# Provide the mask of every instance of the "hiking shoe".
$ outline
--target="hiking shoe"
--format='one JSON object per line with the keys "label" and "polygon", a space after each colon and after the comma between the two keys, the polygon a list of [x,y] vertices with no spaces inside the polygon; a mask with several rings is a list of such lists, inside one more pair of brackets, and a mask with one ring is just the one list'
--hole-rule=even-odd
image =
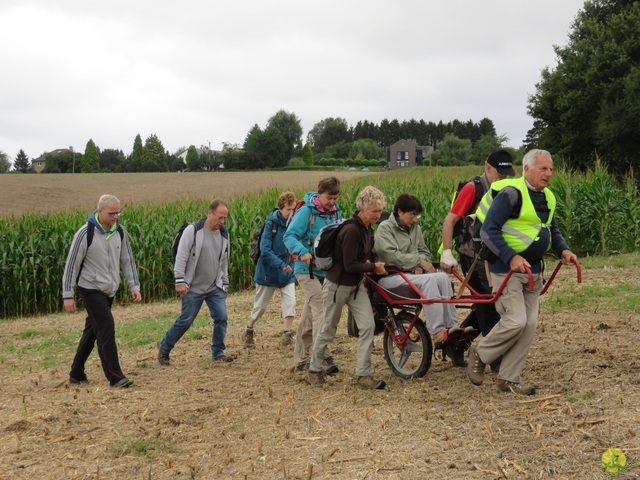
{"label": "hiking shoe", "polygon": [[535,386],[528,386],[513,382],[501,379],[498,379],[497,385],[499,390],[503,392],[511,392],[524,395],[531,395],[535,394],[536,390]]}
{"label": "hiking shoe", "polygon": [[309,385],[316,386],[321,386],[326,383],[325,373],[322,371],[317,372],[309,370],[305,378],[305,382]]}
{"label": "hiking shoe", "polygon": [[243,331],[242,338],[243,344],[245,348],[251,348],[255,347],[254,331],[253,328],[246,327],[244,333]]}
{"label": "hiking shoe", "polygon": [[111,386],[114,388],[127,388],[131,386],[134,382],[134,380],[126,377],[124,377],[116,383]]}
{"label": "hiking shoe", "polygon": [[339,368],[338,367],[335,363],[332,357],[329,357],[323,360],[324,373],[327,375],[333,375],[339,372]]}
{"label": "hiking shoe", "polygon": [[299,363],[295,366],[295,370],[299,372],[303,372],[308,370],[309,368],[309,362],[304,361],[300,363]]}
{"label": "hiking shoe", "polygon": [[233,357],[222,354],[222,355],[215,357],[212,359],[214,363],[218,362],[229,363],[234,361],[234,359]]}
{"label": "hiking shoe", "polygon": [[458,367],[466,367],[467,363],[464,357],[465,350],[464,345],[460,341],[455,343],[449,343],[444,345],[444,351],[446,356],[450,358],[453,366]]}
{"label": "hiking shoe", "polygon": [[457,340],[463,333],[462,329],[458,327],[449,327],[451,328],[441,330],[432,336],[433,343],[436,345],[439,344],[445,344],[449,342]]}
{"label": "hiking shoe", "polygon": [[82,379],[76,379],[70,376],[69,379],[69,383],[74,384],[79,384],[86,385],[90,384],[90,382],[86,377]]}
{"label": "hiking shoe", "polygon": [[466,370],[468,377],[473,384],[477,385],[481,385],[484,379],[485,364],[480,358],[476,350],[477,349],[476,345],[471,345],[469,349],[469,358]]}
{"label": "hiking shoe", "polygon": [[280,344],[282,346],[289,346],[294,344],[293,337],[293,333],[290,331],[284,331],[281,337]]}
{"label": "hiking shoe", "polygon": [[161,348],[161,341],[158,341],[157,344],[158,352],[158,356],[157,356],[159,364],[163,366],[168,366],[170,365],[170,361],[169,352],[163,351]]}
{"label": "hiking shoe", "polygon": [[356,381],[357,385],[365,389],[384,389],[386,386],[386,382],[383,380],[378,380],[369,375],[370,376],[357,376]]}

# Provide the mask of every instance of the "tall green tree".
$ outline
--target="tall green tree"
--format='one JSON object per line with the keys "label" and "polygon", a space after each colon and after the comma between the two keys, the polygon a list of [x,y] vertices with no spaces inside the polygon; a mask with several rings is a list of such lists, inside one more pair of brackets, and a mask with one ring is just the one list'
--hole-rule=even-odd
{"label": "tall green tree", "polygon": [[278,132],[284,141],[285,149],[282,155],[278,154],[277,157],[285,156],[287,164],[289,159],[293,156],[294,152],[299,153],[302,148],[302,135],[303,131],[300,120],[295,113],[286,111],[281,109],[268,120],[265,130],[272,128]]}
{"label": "tall green tree", "polygon": [[179,156],[175,153],[171,154],[167,154],[168,167],[170,172],[182,172],[187,168],[184,160]]}
{"label": "tall green tree", "polygon": [[9,159],[9,156],[5,152],[0,150],[0,173],[7,173],[11,168],[11,163]]}
{"label": "tall green tree", "polygon": [[543,132],[537,136],[541,147],[563,156],[570,166],[583,168],[595,165],[596,157],[603,159],[615,172],[627,172],[630,165],[639,166],[638,153],[640,149],[640,36],[637,32],[640,25],[640,2],[627,0],[588,0],[578,13],[571,28],[567,46],[554,46],[558,62],[555,69],[545,68],[542,72],[542,79],[536,86],[536,93],[529,98],[528,112]]}
{"label": "tall green tree", "polygon": [[431,155],[431,159],[432,165],[445,166],[459,166],[466,165],[470,162],[472,155],[472,142],[468,139],[462,139],[448,132],[444,137],[435,150]]}
{"label": "tall green tree", "polygon": [[371,160],[372,159],[379,159],[384,157],[384,150],[380,147],[377,144],[374,140],[370,139],[360,139],[354,141],[351,145],[349,153],[349,158],[355,158],[359,156],[363,159]]}
{"label": "tall green tree", "polygon": [[187,168],[191,171],[202,171],[202,164],[196,148],[194,145],[190,145],[187,150],[185,161]]}
{"label": "tall green tree", "polygon": [[238,145],[227,142],[223,142],[223,147],[221,152],[218,157],[220,162],[220,166],[226,169],[235,169],[244,167],[242,156],[243,156],[243,152]]}
{"label": "tall green tree", "polygon": [[503,143],[507,140],[503,137],[499,137],[491,135],[483,135],[475,142],[470,160],[473,163],[479,165],[484,164],[489,154],[502,148]]}
{"label": "tall green tree", "polygon": [[134,140],[133,149],[129,159],[127,171],[134,172],[140,172],[142,163],[143,151],[144,149],[140,134],[137,134]]}
{"label": "tall green tree", "polygon": [[304,146],[302,150],[302,159],[304,164],[308,166],[313,166],[314,164],[314,156],[313,151],[309,142],[305,142]]}
{"label": "tall green tree", "polygon": [[140,171],[145,172],[168,172],[168,161],[166,153],[162,144],[155,134],[151,134],[146,140],[143,149]]}
{"label": "tall green tree", "polygon": [[91,138],[86,144],[85,151],[80,163],[81,171],[83,173],[96,173],[100,172],[100,159],[98,150],[95,144]]}
{"label": "tall green tree", "polygon": [[336,118],[328,117],[315,124],[307,135],[307,139],[316,154],[323,152],[329,146],[341,142],[351,142],[352,140],[349,134],[349,127],[345,119],[338,117]]}
{"label": "tall green tree", "polygon": [[100,171],[113,173],[118,172],[124,172],[126,163],[124,154],[122,150],[112,149],[107,149],[99,151]]}
{"label": "tall green tree", "polygon": [[14,165],[14,170],[23,173],[29,172],[31,168],[31,164],[29,158],[22,148],[18,153],[15,158]]}
{"label": "tall green tree", "polygon": [[264,155],[262,151],[263,145],[263,130],[255,123],[246,136],[243,147],[250,169],[261,169],[265,167],[265,162]]}
{"label": "tall green tree", "polygon": [[399,140],[403,137],[401,130],[399,121],[396,119],[391,120],[383,119],[380,124],[379,128],[380,138],[380,145],[383,147],[387,147]]}

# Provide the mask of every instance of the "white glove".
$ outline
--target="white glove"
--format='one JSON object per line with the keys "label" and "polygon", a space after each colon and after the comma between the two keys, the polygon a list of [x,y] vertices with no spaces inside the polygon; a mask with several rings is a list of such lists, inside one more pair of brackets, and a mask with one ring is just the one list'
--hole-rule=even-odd
{"label": "white glove", "polygon": [[452,267],[457,267],[458,263],[455,259],[452,254],[452,251],[449,249],[445,249],[447,250],[443,250],[440,263],[443,263]]}

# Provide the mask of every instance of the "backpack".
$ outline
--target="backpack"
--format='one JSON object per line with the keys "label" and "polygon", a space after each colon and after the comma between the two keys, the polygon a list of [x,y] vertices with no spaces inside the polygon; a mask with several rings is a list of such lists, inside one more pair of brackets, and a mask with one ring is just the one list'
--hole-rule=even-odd
{"label": "backpack", "polygon": [[[196,232],[204,227],[205,218],[200,220],[192,223],[186,222],[181,225],[172,243],[171,249],[172,257],[172,262],[175,263],[177,253],[180,240],[183,234],[185,229],[190,225],[194,226]],[[194,237],[193,244],[191,248],[192,250],[195,245],[195,232]]]}
{"label": "backpack", "polygon": [[[261,253],[260,247],[261,239],[266,223],[266,221],[254,234],[251,241],[250,245],[249,256],[253,260],[254,264],[257,264]],[[272,222],[272,239],[274,238],[277,232],[278,226],[275,222]]]}
{"label": "backpack", "polygon": [[[86,235],[87,249],[88,250],[93,240],[95,228],[95,224],[88,220],[87,225],[87,231]],[[80,277],[84,264],[86,257],[86,253],[85,256],[82,260],[80,265],[76,279],[76,284]],[[117,230],[122,242],[124,237],[124,231],[118,222]]]}
{"label": "backpack", "polygon": [[313,248],[314,262],[317,269],[322,270],[329,270],[333,265],[333,259],[335,243],[339,233],[344,226],[350,223],[352,224],[357,223],[357,220],[351,218],[347,219],[340,219],[333,223],[322,227],[315,238]]}
{"label": "backpack", "polygon": [[463,218],[459,219],[454,226],[453,231],[453,240],[457,248],[472,240],[479,233],[479,225],[476,225],[476,221],[472,221],[467,216],[475,211],[485,193],[482,184],[480,177],[476,176],[471,180],[460,182],[454,195],[452,205],[463,187],[468,183],[473,182],[475,189],[474,199],[470,209],[466,213]]}
{"label": "backpack", "polygon": [[[293,211],[288,217],[286,222],[286,226],[288,227],[293,218],[300,208],[306,205],[304,199],[299,199],[296,203]],[[313,215],[311,215],[309,221],[309,225],[308,223],[307,229],[310,227],[314,220]]]}
{"label": "backpack", "polygon": [[[92,243],[94,235],[95,228],[95,224],[90,221],[86,223],[88,224],[87,231],[87,249],[89,248]],[[124,232],[121,225],[118,222],[117,231],[122,241],[124,237]]]}

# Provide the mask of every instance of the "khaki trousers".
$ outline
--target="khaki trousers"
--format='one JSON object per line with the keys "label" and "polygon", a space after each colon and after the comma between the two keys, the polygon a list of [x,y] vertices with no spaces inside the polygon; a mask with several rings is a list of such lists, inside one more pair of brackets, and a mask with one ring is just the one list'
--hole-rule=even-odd
{"label": "khaki trousers", "polygon": [[[527,274],[513,273],[501,295],[496,302],[496,309],[500,316],[500,320],[492,329],[487,336],[481,339],[477,345],[477,352],[483,362],[487,364],[491,363],[502,355],[502,359],[499,374],[500,379],[520,384],[521,375],[530,349],[535,337],[539,308],[539,295],[542,288],[542,279],[540,274],[534,274],[534,292],[529,291]],[[499,274],[491,273],[494,290],[504,281],[506,274]]]}
{"label": "khaki trousers", "polygon": [[[312,280],[308,274],[297,274],[296,278],[305,296],[305,300],[300,320],[296,332],[294,348],[294,361],[296,366],[310,361],[311,349],[323,318],[322,289],[322,284],[316,275]],[[331,358],[331,352],[328,348],[324,358]]]}
{"label": "khaki trousers", "polygon": [[347,305],[353,316],[359,331],[355,376],[371,376],[371,355],[375,328],[374,319],[371,303],[364,287],[337,285],[326,279],[322,290],[323,297],[324,317],[319,332],[314,342],[310,366],[310,371],[321,371],[323,367],[322,363],[330,344],[334,340],[344,305]]}

